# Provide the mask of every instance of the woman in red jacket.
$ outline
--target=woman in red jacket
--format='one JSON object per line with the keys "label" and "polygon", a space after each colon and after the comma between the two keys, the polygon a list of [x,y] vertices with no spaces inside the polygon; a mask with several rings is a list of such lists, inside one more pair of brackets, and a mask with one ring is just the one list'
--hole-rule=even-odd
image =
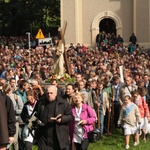
{"label": "woman in red jacket", "polygon": [[141,117],[141,123],[140,128],[142,131],[143,140],[146,140],[146,136],[145,133],[149,118],[149,109],[147,104],[143,97],[140,96],[142,95],[140,95],[138,90],[136,90],[132,92],[133,100],[134,103],[138,106]]}

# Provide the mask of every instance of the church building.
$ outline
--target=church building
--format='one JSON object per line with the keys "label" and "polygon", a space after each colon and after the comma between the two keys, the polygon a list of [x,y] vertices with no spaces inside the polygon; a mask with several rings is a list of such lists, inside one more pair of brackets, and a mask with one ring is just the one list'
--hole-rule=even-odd
{"label": "church building", "polygon": [[137,42],[140,46],[149,47],[150,47],[150,0],[61,0],[61,26],[63,26],[63,22],[67,20],[67,26],[65,36],[65,41],[67,45],[71,43],[78,44],[76,43],[84,44],[88,46],[95,46],[96,44],[96,36],[99,32],[100,31],[104,31],[107,33],[115,33],[117,37],[119,35],[123,38],[125,43],[128,44],[129,42],[129,38],[133,32],[135,34],[137,38]]}

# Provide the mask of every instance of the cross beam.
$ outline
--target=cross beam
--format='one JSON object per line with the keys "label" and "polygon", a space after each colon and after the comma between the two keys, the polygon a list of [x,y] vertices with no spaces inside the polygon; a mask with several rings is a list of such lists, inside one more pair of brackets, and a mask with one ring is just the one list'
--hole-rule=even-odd
{"label": "cross beam", "polygon": [[64,51],[64,59],[66,67],[66,70],[69,75],[71,74],[70,71],[69,67],[69,63],[67,55],[67,53],[65,45],[65,38],[64,38],[67,26],[67,22],[65,20],[62,28],[60,27],[58,28],[58,32],[60,36],[61,39],[60,40],[58,46],[61,50],[62,46],[63,43]]}

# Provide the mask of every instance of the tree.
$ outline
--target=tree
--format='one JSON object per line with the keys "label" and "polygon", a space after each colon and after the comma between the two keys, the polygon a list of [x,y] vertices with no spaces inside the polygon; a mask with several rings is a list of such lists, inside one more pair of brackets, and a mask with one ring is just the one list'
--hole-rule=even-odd
{"label": "tree", "polygon": [[60,0],[39,0],[41,1],[33,0],[1,0],[0,3],[0,30],[2,35],[23,35],[26,33],[25,32],[29,31],[35,35],[40,27],[46,33],[50,32],[52,28],[53,29],[59,28],[57,27],[60,26]]}

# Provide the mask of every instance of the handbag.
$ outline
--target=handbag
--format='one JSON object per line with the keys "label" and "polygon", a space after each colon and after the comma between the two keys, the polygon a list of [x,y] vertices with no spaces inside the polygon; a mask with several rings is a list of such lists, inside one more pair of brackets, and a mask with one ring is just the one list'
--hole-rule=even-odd
{"label": "handbag", "polygon": [[[99,140],[100,140],[101,136],[101,133],[99,129],[97,128],[95,128],[95,123],[93,123],[94,129],[92,131],[88,132],[88,139],[90,143],[93,143]],[[87,110],[88,112],[88,109]],[[94,110],[93,109],[93,111],[94,111]],[[96,113],[95,114],[96,116]]]}
{"label": "handbag", "polygon": [[101,138],[101,133],[99,129],[95,129],[89,132],[88,133],[88,139],[90,143],[93,143],[99,141]]}

